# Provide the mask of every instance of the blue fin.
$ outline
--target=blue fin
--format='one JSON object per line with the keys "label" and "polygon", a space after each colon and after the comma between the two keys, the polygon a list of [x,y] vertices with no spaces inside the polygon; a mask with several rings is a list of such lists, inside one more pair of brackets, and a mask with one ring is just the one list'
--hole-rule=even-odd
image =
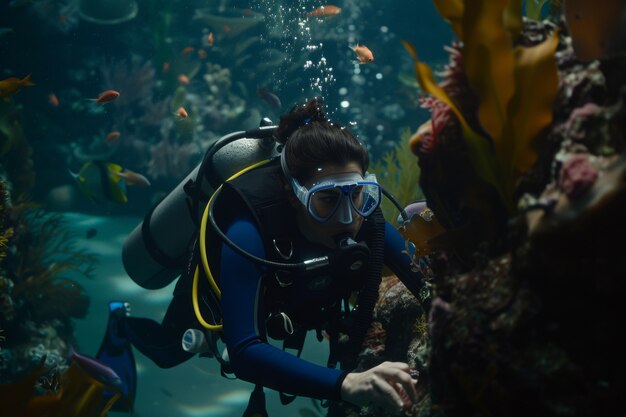
{"label": "blue fin", "polygon": [[266,409],[266,405],[265,396],[262,385],[256,385],[252,393],[251,393],[247,408],[244,412],[242,417],[268,417]]}
{"label": "blue fin", "polygon": [[[96,357],[100,361],[107,365],[117,373],[121,380],[121,384],[119,388],[122,394],[120,399],[116,401],[110,411],[133,411],[137,383],[136,366],[135,360],[130,342],[121,335],[120,336],[118,328],[120,319],[127,314],[127,304],[122,302],[109,302],[109,318],[106,332]],[[107,390],[104,394],[104,402],[108,401],[117,392]]]}

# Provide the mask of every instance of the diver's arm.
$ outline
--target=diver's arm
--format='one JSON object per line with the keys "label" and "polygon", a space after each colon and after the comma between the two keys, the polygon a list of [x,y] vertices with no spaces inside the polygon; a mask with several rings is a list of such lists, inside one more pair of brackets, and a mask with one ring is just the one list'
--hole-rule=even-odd
{"label": "diver's arm", "polygon": [[419,294],[420,290],[424,284],[424,278],[420,272],[411,268],[414,264],[413,258],[413,251],[407,245],[406,241],[395,227],[386,221],[385,226],[385,263],[398,277],[414,296],[419,299]]}
{"label": "diver's arm", "polygon": [[[292,394],[322,399],[340,400],[340,387],[346,372],[313,364],[281,350],[267,343],[265,337],[259,330],[259,325],[263,324],[262,287],[261,277],[263,269],[253,262],[236,253],[228,245],[222,244],[220,283],[222,294],[221,300],[224,329],[224,337],[233,370],[238,378],[273,389]],[[240,247],[261,258],[265,257],[262,241],[257,228],[250,217],[237,219],[227,230],[226,235]]]}

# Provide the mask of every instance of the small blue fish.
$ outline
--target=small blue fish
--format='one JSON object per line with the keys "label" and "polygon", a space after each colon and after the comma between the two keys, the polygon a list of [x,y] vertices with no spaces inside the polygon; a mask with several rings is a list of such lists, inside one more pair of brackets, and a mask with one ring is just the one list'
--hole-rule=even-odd
{"label": "small blue fish", "polygon": [[122,383],[121,379],[115,371],[103,363],[93,358],[80,354],[75,351],[73,347],[70,347],[71,356],[73,360],[77,362],[82,369],[94,378],[104,384],[111,387],[121,387]]}
{"label": "small blue fish", "polygon": [[126,183],[119,174],[123,168],[119,165],[110,162],[98,161],[87,161],[81,168],[78,173],[70,171],[70,175],[74,178],[80,190],[88,197],[97,202],[101,202],[105,199],[119,203],[126,203],[128,200],[126,193]]}

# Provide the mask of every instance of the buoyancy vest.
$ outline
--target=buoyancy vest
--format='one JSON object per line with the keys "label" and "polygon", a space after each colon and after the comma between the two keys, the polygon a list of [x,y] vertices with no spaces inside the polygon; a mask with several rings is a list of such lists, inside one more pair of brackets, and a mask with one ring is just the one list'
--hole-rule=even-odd
{"label": "buoyancy vest", "polygon": [[[328,365],[334,367],[339,361],[342,369],[351,369],[371,320],[372,311],[377,298],[381,278],[384,252],[384,219],[379,209],[365,220],[355,240],[366,242],[371,252],[369,264],[360,275],[350,276],[332,270],[332,266],[307,273],[297,273],[275,270],[264,266],[264,300],[266,320],[266,331],[271,338],[281,339],[280,335],[272,334],[272,324],[269,319],[276,316],[284,320],[286,316],[293,328],[291,334],[283,335],[284,347],[301,351],[307,330],[315,329],[320,340],[323,331],[329,336],[330,354]],[[301,262],[312,257],[325,255],[330,250],[310,243],[300,234],[296,221],[296,211],[289,203],[280,165],[277,158],[225,183],[214,208],[214,219],[223,231],[244,209],[250,213],[259,230],[267,259],[278,262]],[[221,241],[216,233],[208,232],[207,237],[207,246],[212,248],[209,254],[209,262],[215,278],[220,276]],[[358,294],[355,308],[351,308],[348,300],[351,294]]]}

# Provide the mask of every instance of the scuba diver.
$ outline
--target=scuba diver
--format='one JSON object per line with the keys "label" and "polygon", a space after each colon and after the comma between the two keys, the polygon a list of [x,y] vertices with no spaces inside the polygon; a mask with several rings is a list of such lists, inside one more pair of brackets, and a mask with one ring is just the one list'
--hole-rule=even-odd
{"label": "scuba diver", "polygon": [[[414,269],[403,239],[397,229],[384,220],[380,206],[383,194],[393,199],[367,170],[369,162],[367,150],[348,129],[326,118],[321,101],[315,98],[281,116],[279,125],[263,131],[275,147],[267,160],[251,165],[225,181],[216,180],[205,161],[177,193],[187,197],[186,214],[202,213],[201,221],[195,221],[196,232],[181,252],[188,255],[184,261],[163,252],[166,238],[155,239],[152,221],[155,216],[163,217],[165,210],[154,209],[137,229],[135,243],[126,242],[125,253],[136,246],[160,257],[163,270],[178,271],[180,276],[171,302],[162,322],[130,316],[128,305],[122,302],[110,302],[109,324],[97,358],[131,379],[125,392],[132,407],[135,379],[131,345],[163,368],[172,367],[199,353],[221,361],[223,376],[233,375],[256,385],[244,416],[266,416],[263,387],[279,391],[284,405],[299,395],[323,400],[346,401],[359,406],[375,405],[394,415],[406,409],[418,398],[409,365],[401,362],[385,362],[363,372],[355,372],[357,357],[370,324],[384,266],[390,269],[417,298],[424,284],[424,277]],[[315,329],[318,340],[329,339],[330,352],[326,367],[300,359],[306,333]],[[125,266],[132,278],[146,288],[157,288],[171,281],[161,272],[140,279],[142,265],[125,254]],[[217,189],[210,194],[201,185],[201,178],[212,180]],[[268,343],[269,338],[283,341],[283,350]],[[218,340],[226,346],[222,353],[217,347]],[[174,240],[173,233],[160,233]],[[207,204],[199,210],[199,203],[205,200]]]}

